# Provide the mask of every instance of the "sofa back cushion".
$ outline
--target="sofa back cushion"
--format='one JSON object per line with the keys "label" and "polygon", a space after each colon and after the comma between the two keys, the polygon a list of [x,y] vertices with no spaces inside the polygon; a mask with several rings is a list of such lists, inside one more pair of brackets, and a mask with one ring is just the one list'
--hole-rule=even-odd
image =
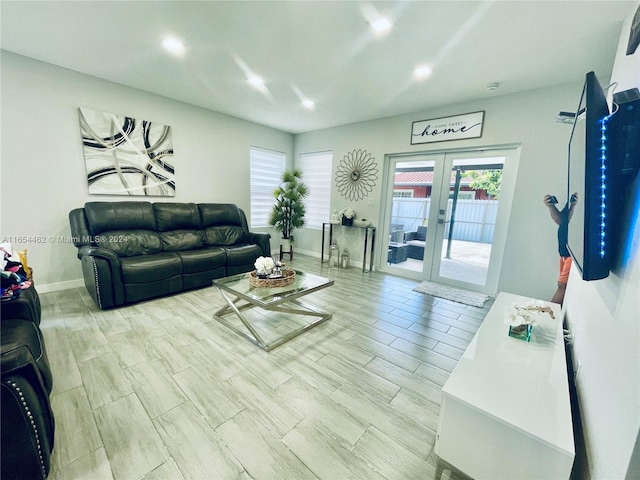
{"label": "sofa back cushion", "polygon": [[204,231],[205,241],[207,245],[226,246],[237,244],[248,231],[246,220],[243,212],[234,204],[199,204],[198,206]]}
{"label": "sofa back cushion", "polygon": [[153,204],[159,236],[164,250],[167,251],[181,251],[201,248],[203,245],[203,235],[199,211],[197,205],[193,203],[169,203],[160,202]]}
{"label": "sofa back cushion", "polygon": [[89,230],[93,238],[93,242],[102,247],[113,250],[116,254],[122,257],[157,253],[163,250],[157,230],[154,212],[150,202],[127,202],[89,202],[85,204],[85,213]]}

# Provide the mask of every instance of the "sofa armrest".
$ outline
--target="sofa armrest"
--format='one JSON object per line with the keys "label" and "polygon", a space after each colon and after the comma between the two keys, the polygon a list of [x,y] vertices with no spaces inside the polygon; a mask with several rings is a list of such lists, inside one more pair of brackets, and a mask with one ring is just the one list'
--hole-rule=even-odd
{"label": "sofa armrest", "polygon": [[0,357],[1,384],[2,392],[1,405],[2,443],[1,476],[8,479],[45,478],[50,469],[50,454],[53,448],[54,438],[54,418],[49,399],[53,383],[41,331],[34,323],[18,319],[7,319],[2,322],[2,353]]}
{"label": "sofa armrest", "polygon": [[125,304],[125,290],[122,282],[120,258],[112,251],[104,248],[92,246],[81,246],[78,250],[78,256],[82,263],[83,274],[85,285],[87,290],[101,309],[106,309]]}
{"label": "sofa armrest", "polygon": [[13,299],[9,301],[2,302],[1,307],[1,319],[5,319],[9,318],[30,321],[40,326],[41,316],[41,306],[38,294],[33,283],[30,287],[22,290],[18,298]]}
{"label": "sofa armrest", "polygon": [[114,266],[119,271],[121,267],[121,263],[119,257],[114,251],[104,248],[89,245],[78,247],[78,258],[82,260],[83,256],[90,256],[102,258]]}
{"label": "sofa armrest", "polygon": [[403,242],[404,243],[408,242],[406,241],[415,240],[417,237],[417,232],[415,231],[411,232],[405,232]]}
{"label": "sofa armrest", "polygon": [[91,233],[87,225],[84,208],[75,208],[69,214],[69,218],[72,238],[75,246],[78,247],[91,244]]}
{"label": "sofa armrest", "polygon": [[241,238],[241,243],[251,244],[255,244],[259,246],[262,250],[263,256],[270,257],[271,253],[270,241],[271,235],[268,233],[258,233],[248,232]]}
{"label": "sofa armrest", "polygon": [[1,394],[2,413],[1,418],[2,425],[1,434],[2,447],[1,452],[1,475],[3,479],[41,479],[46,478],[50,470],[50,458],[54,443],[54,432],[55,428],[54,417],[48,397],[39,385],[32,380],[33,366],[29,365],[21,370],[2,375]]}

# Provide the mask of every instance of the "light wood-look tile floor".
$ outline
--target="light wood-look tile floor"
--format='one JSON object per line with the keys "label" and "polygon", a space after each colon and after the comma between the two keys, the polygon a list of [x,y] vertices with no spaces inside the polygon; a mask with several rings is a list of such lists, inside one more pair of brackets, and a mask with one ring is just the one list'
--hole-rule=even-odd
{"label": "light wood-look tile floor", "polygon": [[[305,297],[306,301],[333,313],[332,319],[267,353],[214,320],[211,314],[225,303],[215,288],[207,288],[101,312],[83,288],[42,294],[43,314],[42,327],[54,377],[52,403],[57,425],[50,479],[236,479],[240,480],[359,479],[433,479],[437,460],[433,451],[441,400],[441,388],[488,311],[489,301],[482,310],[411,291],[418,282],[376,272],[363,274],[359,268],[330,269],[315,258],[297,255],[290,266],[335,279],[335,285]],[[460,478],[448,470],[442,478]]]}

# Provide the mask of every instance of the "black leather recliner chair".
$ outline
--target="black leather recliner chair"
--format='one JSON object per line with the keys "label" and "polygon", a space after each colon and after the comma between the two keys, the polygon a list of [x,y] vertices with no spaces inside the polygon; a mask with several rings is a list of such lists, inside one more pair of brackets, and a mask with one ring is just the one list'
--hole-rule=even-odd
{"label": "black leather recliner chair", "polygon": [[40,328],[41,310],[39,298],[33,284],[30,288],[23,290],[18,298],[2,303],[0,361],[1,359],[1,404],[1,452],[0,475],[1,479],[39,479],[46,478],[50,470],[50,459],[54,444],[55,422],[49,399],[53,383],[43,337]]}

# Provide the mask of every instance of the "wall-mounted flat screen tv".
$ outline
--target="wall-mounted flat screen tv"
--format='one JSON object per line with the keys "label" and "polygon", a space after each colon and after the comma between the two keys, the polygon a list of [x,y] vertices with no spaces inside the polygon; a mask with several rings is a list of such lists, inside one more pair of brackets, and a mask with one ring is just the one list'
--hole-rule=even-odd
{"label": "wall-mounted flat screen tv", "polygon": [[607,192],[609,185],[607,168],[608,164],[606,148],[606,127],[609,111],[605,94],[594,72],[589,72],[586,77],[570,138],[568,154],[569,158],[568,177],[567,206],[571,204],[572,196],[578,200],[573,205],[568,227],[568,248],[577,267],[580,271],[584,280],[595,280],[607,277],[609,273],[609,246],[608,215],[610,207],[607,201]]}

